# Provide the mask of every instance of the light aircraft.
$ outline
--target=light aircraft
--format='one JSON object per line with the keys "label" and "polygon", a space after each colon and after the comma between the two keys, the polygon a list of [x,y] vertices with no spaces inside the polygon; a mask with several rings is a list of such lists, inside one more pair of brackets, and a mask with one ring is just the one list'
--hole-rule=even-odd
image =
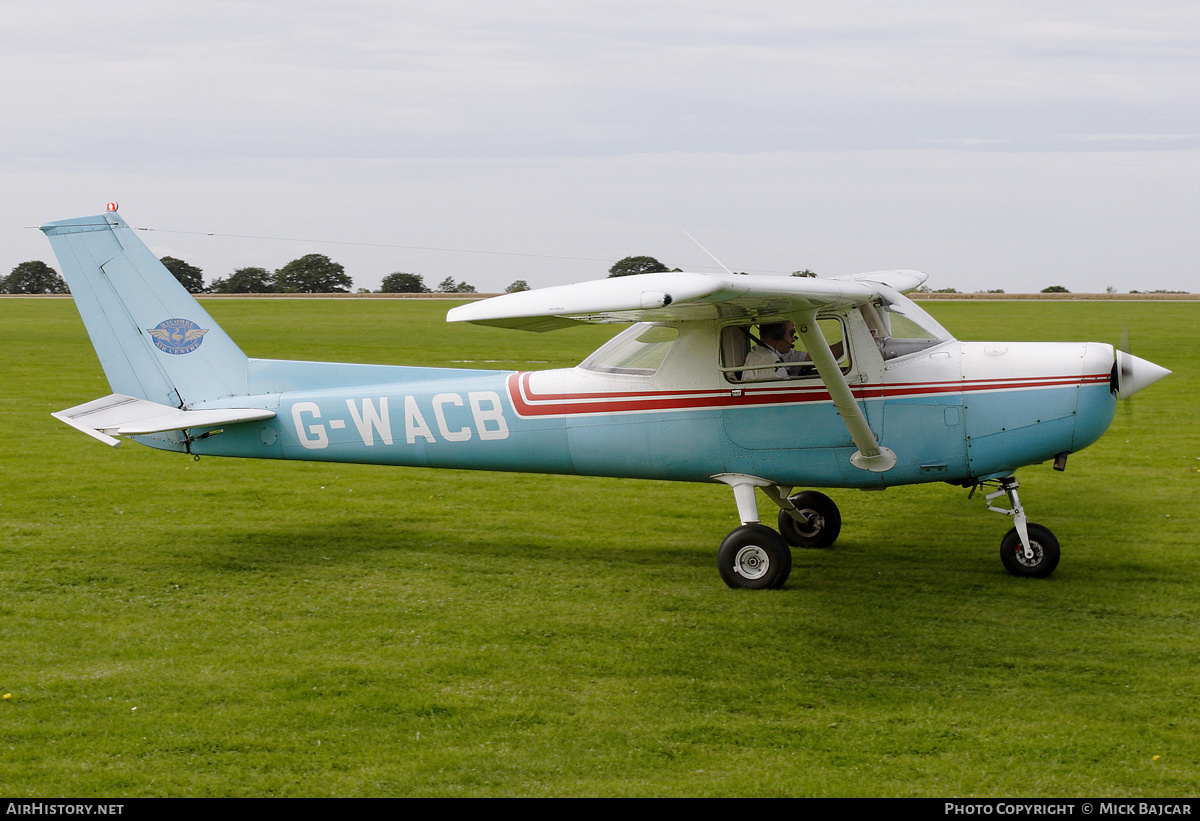
{"label": "light aircraft", "polygon": [[[124,435],[150,447],[195,454],[726,483],[732,490],[741,523],[718,548],[718,568],[725,583],[734,588],[779,588],[791,573],[791,547],[827,547],[842,528],[839,510],[829,497],[807,487],[876,489],[936,481],[984,491],[987,508],[1011,516],[1014,525],[1001,542],[1002,565],[1016,576],[1047,577],[1059,563],[1060,547],[1048,528],[1029,522],[1017,494],[1016,469],[1052,459],[1063,470],[1068,455],[1098,440],[1114,417],[1116,402],[1170,373],[1103,343],[960,343],[903,293],[920,286],[926,275],[902,270],[823,278],[684,273],[646,274],[510,294],[452,308],[447,320],[542,332],[582,322],[633,323],[573,369],[519,372],[249,359],[111,208],[104,214],[44,224],[48,236],[114,394],[52,415],[111,446]],[[780,325],[797,335],[796,350],[763,368],[763,349]],[[755,488],[778,507],[778,532],[760,523]]]}

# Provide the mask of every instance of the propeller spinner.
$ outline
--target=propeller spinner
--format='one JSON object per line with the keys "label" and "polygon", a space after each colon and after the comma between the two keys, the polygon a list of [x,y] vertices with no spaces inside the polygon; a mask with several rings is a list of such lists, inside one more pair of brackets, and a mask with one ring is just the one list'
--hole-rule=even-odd
{"label": "propeller spinner", "polygon": [[1128,398],[1138,391],[1172,373],[1167,369],[1122,350],[1116,350],[1113,372],[1113,386],[1120,398]]}

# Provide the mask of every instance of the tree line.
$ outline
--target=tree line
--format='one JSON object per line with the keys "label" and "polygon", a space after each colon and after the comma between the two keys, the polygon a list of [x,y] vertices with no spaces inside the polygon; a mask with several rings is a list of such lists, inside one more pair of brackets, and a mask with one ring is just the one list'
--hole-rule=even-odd
{"label": "tree line", "polygon": [[[239,268],[227,277],[217,279],[205,287],[202,269],[175,257],[165,256],[159,260],[188,292],[194,294],[319,293],[349,293],[354,284],[342,265],[321,254],[308,254],[272,272],[260,267]],[[37,260],[18,264],[7,277],[0,277],[0,293],[17,294],[69,294],[69,289],[59,273],[43,261]],[[420,274],[397,272],[385,276],[378,293],[421,293],[476,294],[475,287],[466,282],[447,277],[434,289],[429,288]],[[507,292],[530,290],[525,280],[518,280],[507,287]],[[369,290],[359,288],[360,294]]]}
{"label": "tree line", "polygon": [[[202,270],[170,255],[159,260],[190,293],[239,294],[270,293],[349,293],[354,284],[342,265],[321,254],[310,254],[292,261],[273,272],[261,267],[239,268],[227,277],[214,280],[208,287],[204,286]],[[0,294],[68,294],[67,285],[57,271],[42,261],[29,261],[17,265],[7,277],[0,278]],[[464,281],[457,282],[451,277],[444,278],[434,290],[427,286],[422,275],[408,272],[394,272],[384,277],[378,293],[416,293],[475,294],[477,289]],[[609,278],[640,274],[679,271],[668,267],[653,256],[628,256],[609,267]],[[526,280],[516,280],[505,289],[506,293],[531,290]],[[923,285],[916,291],[926,293],[959,293],[954,287],[932,290]],[[1042,289],[1041,293],[1071,293],[1064,286],[1055,285]],[[792,277],[817,277],[813,271],[806,269],[792,272]],[[1134,291],[1129,293],[1187,293],[1180,291]],[[976,292],[1003,294],[1003,288]],[[1107,293],[1117,293],[1110,285]],[[368,293],[368,289],[359,289],[358,293]]]}

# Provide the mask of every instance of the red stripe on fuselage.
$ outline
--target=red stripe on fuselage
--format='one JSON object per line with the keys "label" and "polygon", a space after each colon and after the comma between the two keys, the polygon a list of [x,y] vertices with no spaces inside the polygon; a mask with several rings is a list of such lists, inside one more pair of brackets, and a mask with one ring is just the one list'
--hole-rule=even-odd
{"label": "red stripe on fuselage", "polygon": [[[535,394],[531,386],[532,371],[511,374],[507,380],[507,390],[515,411],[522,417],[557,416],[616,413],[658,412],[820,402],[832,402],[831,396],[822,384],[808,387],[751,387],[709,390],[549,393]],[[1104,373],[1079,376],[1059,376],[964,380],[947,382],[852,385],[850,389],[857,400],[894,399],[948,394],[1072,387],[1109,383],[1110,374]]]}

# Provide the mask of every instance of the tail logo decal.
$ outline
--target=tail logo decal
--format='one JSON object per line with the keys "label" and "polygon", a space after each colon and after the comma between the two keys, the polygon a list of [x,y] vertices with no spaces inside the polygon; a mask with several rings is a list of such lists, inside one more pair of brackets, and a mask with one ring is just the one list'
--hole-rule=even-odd
{"label": "tail logo decal", "polygon": [[174,355],[181,355],[193,352],[202,344],[204,336],[210,329],[202,329],[190,320],[178,318],[171,318],[160,323],[155,328],[147,329],[153,339],[155,346],[162,351]]}

